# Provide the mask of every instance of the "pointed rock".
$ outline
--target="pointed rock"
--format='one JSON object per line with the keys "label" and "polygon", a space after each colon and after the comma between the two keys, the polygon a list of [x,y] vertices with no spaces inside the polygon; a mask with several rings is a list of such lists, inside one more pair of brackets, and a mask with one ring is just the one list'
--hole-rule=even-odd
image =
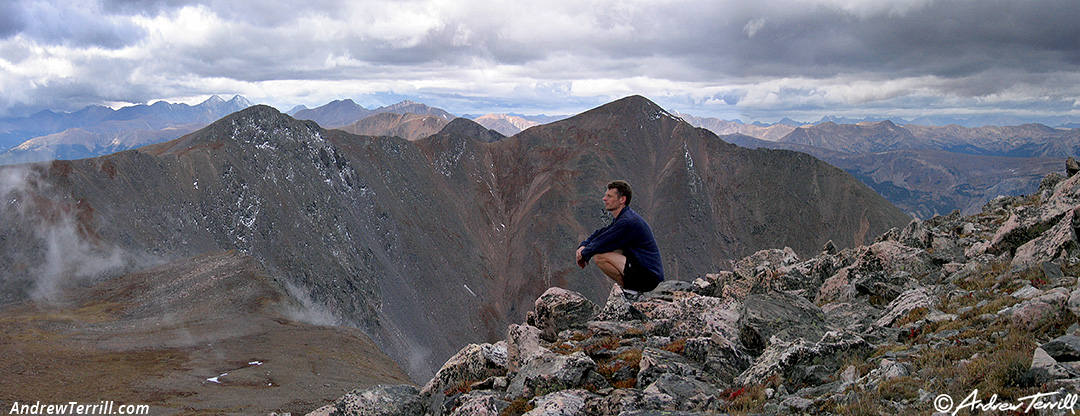
{"label": "pointed rock", "polygon": [[555,339],[558,333],[565,329],[576,328],[585,328],[588,322],[596,315],[598,308],[595,304],[579,293],[556,287],[551,287],[534,302],[534,316],[535,326],[542,330],[542,336],[549,341]]}

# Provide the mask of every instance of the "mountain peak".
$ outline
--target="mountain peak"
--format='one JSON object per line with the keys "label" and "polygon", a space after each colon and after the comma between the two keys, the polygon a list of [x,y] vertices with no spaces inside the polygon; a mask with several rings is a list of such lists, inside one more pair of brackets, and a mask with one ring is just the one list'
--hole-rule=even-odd
{"label": "mountain peak", "polygon": [[663,118],[668,118],[681,121],[682,119],[665,110],[655,103],[644,96],[638,95],[633,95],[612,102],[588,111],[581,115],[593,115],[610,116],[615,115],[634,118],[641,122]]}
{"label": "mountain peak", "polygon": [[489,129],[474,121],[464,118],[455,118],[440,130],[437,134],[439,136],[462,136],[476,139],[485,142],[495,142],[504,139],[506,136],[494,130]]}

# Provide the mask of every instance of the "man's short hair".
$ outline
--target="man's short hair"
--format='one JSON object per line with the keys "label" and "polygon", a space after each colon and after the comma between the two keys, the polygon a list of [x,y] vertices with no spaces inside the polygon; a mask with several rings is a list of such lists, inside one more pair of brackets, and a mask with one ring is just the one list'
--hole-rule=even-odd
{"label": "man's short hair", "polygon": [[619,196],[626,197],[626,203],[627,207],[630,203],[632,198],[632,190],[630,186],[626,181],[620,180],[615,180],[608,183],[607,189],[612,189],[616,190]]}

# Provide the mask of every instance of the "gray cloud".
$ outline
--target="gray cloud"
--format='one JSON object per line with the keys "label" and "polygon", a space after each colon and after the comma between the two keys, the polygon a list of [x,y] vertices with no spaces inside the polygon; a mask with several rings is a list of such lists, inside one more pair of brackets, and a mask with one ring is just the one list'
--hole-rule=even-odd
{"label": "gray cloud", "polygon": [[548,1],[520,4],[488,0],[436,3],[420,0],[393,2],[283,1],[111,0],[76,7],[42,0],[23,0],[0,7],[0,64],[7,60],[16,70],[0,74],[0,89],[12,92],[0,100],[0,116],[46,108],[73,110],[96,102],[144,102],[157,99],[198,101],[211,94],[240,94],[287,109],[295,104],[319,105],[338,97],[378,103],[390,97],[408,97],[460,113],[492,111],[577,112],[627,94],[643,94],[663,104],[691,114],[775,119],[794,114],[828,114],[996,111],[1076,114],[1080,90],[1075,83],[1080,73],[1080,29],[1073,0],[1050,0],[1033,3],[1016,0],[779,0],[755,2],[635,1],[603,0],[585,5]]}

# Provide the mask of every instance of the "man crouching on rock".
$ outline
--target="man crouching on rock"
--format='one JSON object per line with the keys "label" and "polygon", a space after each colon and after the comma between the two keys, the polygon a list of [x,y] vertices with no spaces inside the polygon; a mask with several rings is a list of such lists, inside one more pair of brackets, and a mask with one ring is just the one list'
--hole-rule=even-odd
{"label": "man crouching on rock", "polygon": [[632,197],[632,189],[626,181],[617,180],[609,183],[603,198],[605,209],[612,213],[615,218],[611,224],[595,231],[589,238],[582,242],[576,252],[577,265],[584,269],[591,258],[595,258],[595,263],[603,273],[620,285],[626,298],[633,301],[640,297],[640,293],[653,290],[665,279],[659,250],[650,227],[645,220],[629,207]]}

